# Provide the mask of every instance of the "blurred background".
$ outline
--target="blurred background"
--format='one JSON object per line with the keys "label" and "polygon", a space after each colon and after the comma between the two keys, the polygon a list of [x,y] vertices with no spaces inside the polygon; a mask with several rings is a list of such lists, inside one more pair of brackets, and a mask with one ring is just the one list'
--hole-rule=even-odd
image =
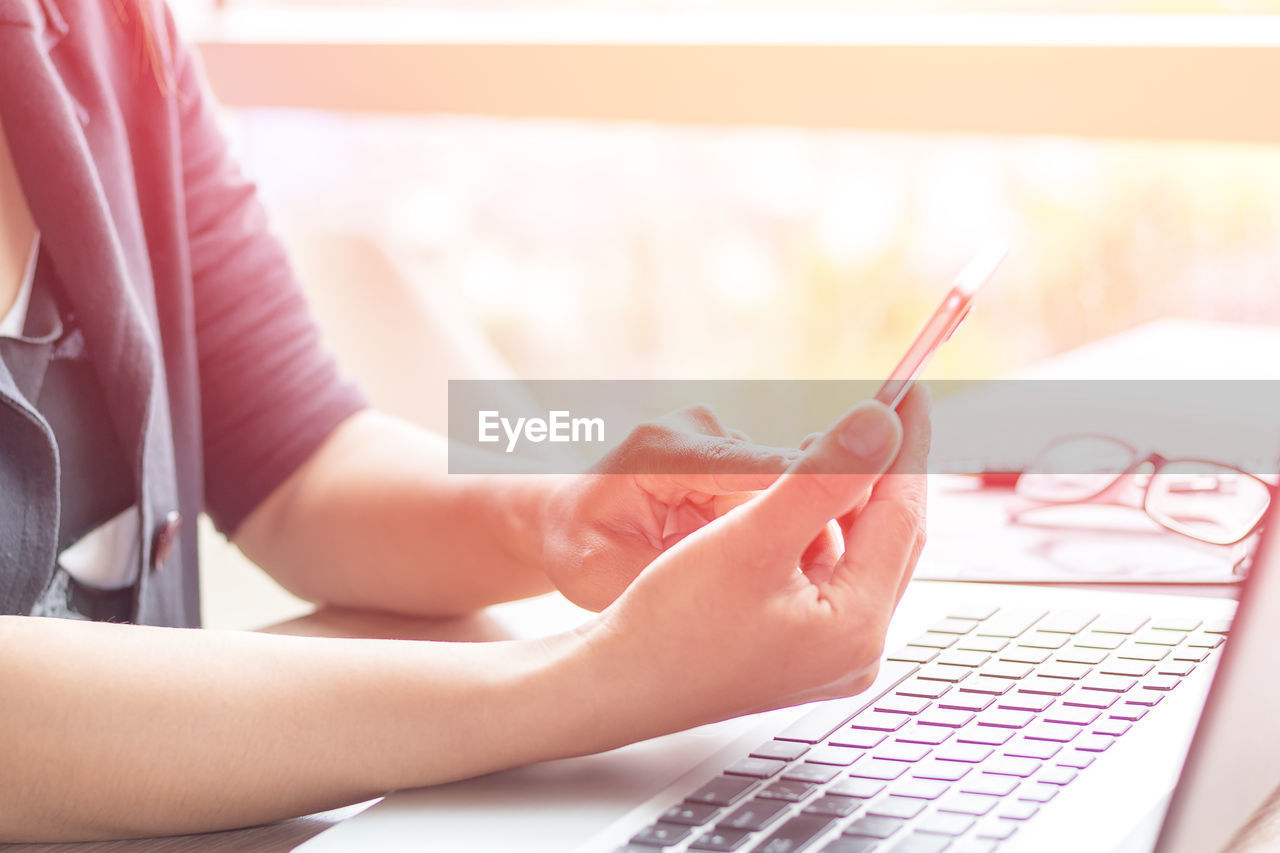
{"label": "blurred background", "polygon": [[[331,344],[381,407],[431,426],[441,426],[447,378],[514,375],[533,378],[874,378],[886,374],[958,268],[988,235],[1007,236],[1014,251],[978,310],[930,369],[935,378],[980,379],[1006,375],[1091,341],[1164,317],[1271,325],[1280,321],[1280,147],[1267,140],[1214,141],[744,126],[320,109],[229,104],[228,129],[292,253]],[[251,29],[255,14],[282,15],[303,42],[310,19],[338,5],[351,21],[375,10],[383,23],[422,9],[529,13],[588,9],[666,13],[783,11],[864,14],[1134,13],[1155,22],[1170,12],[1226,16],[1280,12],[1280,3],[1257,0],[952,0],[391,0],[354,7],[331,0],[297,5],[241,0],[178,0],[179,19],[197,42],[228,16]],[[245,610],[241,590],[218,599],[215,581],[211,624],[254,624],[266,611]],[[1269,111],[1269,80],[1229,93],[1241,110]],[[1181,104],[1166,97],[1153,108],[1176,113]]]}

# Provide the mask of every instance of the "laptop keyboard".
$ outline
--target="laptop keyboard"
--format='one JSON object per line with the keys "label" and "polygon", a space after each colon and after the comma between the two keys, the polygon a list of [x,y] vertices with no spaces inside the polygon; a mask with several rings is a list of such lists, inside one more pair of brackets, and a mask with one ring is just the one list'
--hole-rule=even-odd
{"label": "laptop keyboard", "polygon": [[659,851],[758,851],[762,853],[991,853],[1143,719],[1221,646],[1227,622],[1020,608],[998,608],[961,605],[908,644],[888,655],[881,668],[896,685],[856,712],[845,703],[822,704],[727,768],[634,836],[618,853],[655,853]]}

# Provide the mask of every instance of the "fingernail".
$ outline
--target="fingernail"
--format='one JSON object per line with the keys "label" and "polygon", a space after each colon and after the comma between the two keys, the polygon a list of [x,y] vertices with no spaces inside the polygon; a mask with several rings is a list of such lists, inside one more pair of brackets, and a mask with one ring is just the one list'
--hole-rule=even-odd
{"label": "fingernail", "polygon": [[839,441],[848,450],[860,458],[874,460],[883,455],[893,441],[895,433],[889,410],[881,404],[873,402],[865,405],[854,412],[841,427],[839,433]]}

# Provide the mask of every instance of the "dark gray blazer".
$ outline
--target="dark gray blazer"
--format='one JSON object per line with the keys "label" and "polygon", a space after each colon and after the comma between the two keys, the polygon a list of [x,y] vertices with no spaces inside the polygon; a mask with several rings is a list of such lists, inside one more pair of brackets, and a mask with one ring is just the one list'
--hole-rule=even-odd
{"label": "dark gray blazer", "polygon": [[[317,344],[317,333],[278,241],[269,234],[254,191],[229,156],[197,64],[158,0],[0,0],[0,113],[24,192],[42,235],[42,245],[77,316],[110,406],[112,421],[94,427],[114,430],[133,464],[142,523],[135,622],[190,627],[199,622],[195,518],[204,510],[228,533],[321,443],[339,422],[362,406],[362,399]],[[46,422],[17,395],[12,377],[0,361],[0,613],[27,613],[54,573],[60,500],[57,446]]]}

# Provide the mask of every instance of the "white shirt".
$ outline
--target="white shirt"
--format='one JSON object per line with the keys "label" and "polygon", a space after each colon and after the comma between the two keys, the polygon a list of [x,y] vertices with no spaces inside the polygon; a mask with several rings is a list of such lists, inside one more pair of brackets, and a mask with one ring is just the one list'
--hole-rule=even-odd
{"label": "white shirt", "polygon": [[20,283],[17,297],[10,309],[0,321],[0,337],[16,338],[21,336],[25,324],[33,286],[39,243],[39,234],[33,240],[28,260]]}
{"label": "white shirt", "polygon": [[[58,560],[63,569],[82,583],[101,589],[117,589],[128,585],[132,580],[133,555],[137,547],[140,518],[135,505],[91,531],[61,553]],[[14,304],[0,321],[0,337],[21,338],[25,325],[33,288],[39,247],[39,234],[34,240]]]}

